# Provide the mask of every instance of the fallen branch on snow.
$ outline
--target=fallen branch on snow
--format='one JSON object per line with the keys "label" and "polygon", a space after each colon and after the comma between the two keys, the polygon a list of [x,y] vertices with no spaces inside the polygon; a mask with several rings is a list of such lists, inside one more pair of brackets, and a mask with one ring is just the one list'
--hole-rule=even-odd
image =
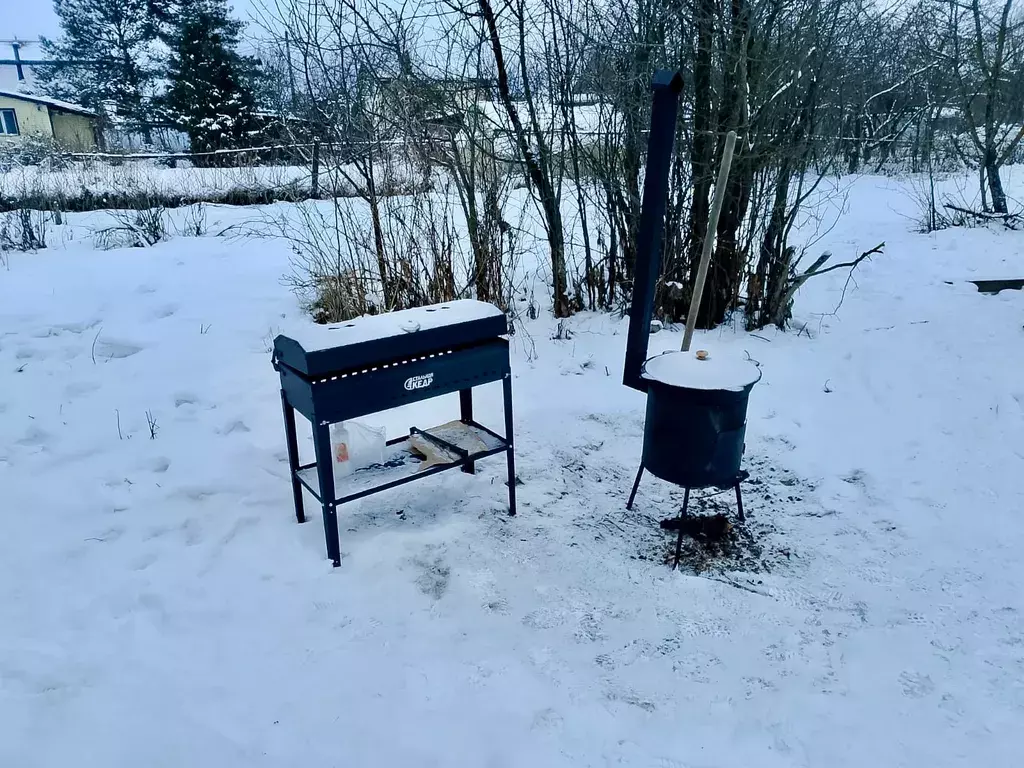
{"label": "fallen branch on snow", "polygon": [[944,203],[944,208],[983,220],[1000,220],[1004,222],[1009,222],[1018,220],[1021,216],[1021,212],[1009,213],[998,213],[983,211],[978,211],[962,207],[948,203]]}

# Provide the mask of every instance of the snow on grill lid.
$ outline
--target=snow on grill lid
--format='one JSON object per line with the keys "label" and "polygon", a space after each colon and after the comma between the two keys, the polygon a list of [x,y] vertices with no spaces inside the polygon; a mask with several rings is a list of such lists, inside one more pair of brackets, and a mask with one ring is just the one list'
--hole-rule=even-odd
{"label": "snow on grill lid", "polygon": [[709,351],[703,360],[698,357],[698,350],[686,352],[669,352],[646,360],[643,373],[644,378],[672,386],[691,389],[738,391],[757,382],[761,376],[760,370],[755,364],[732,353]]}
{"label": "snow on grill lid", "polygon": [[297,332],[292,338],[301,344],[306,353],[374,341],[503,315],[500,309],[489,303],[468,299],[448,302],[441,304],[358,318],[350,321],[328,325],[309,326]]}

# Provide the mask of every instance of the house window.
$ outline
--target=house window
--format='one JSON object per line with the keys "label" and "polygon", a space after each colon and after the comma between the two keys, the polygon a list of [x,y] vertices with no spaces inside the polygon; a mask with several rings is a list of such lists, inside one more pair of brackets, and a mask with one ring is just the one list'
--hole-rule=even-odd
{"label": "house window", "polygon": [[0,135],[19,135],[18,124],[16,114],[13,109],[0,109]]}

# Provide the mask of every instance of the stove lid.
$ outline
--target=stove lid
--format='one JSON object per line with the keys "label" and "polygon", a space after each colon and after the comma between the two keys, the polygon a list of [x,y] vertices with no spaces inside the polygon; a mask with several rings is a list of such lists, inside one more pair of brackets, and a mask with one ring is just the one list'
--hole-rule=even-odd
{"label": "stove lid", "polygon": [[755,384],[761,377],[761,369],[736,351],[701,349],[687,352],[667,352],[649,359],[644,363],[643,378],[670,386],[690,389],[740,391]]}

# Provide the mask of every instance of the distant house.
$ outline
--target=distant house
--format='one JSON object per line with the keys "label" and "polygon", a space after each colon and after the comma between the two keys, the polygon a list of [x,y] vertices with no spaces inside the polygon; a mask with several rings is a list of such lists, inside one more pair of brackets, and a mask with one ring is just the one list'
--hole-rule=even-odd
{"label": "distant house", "polygon": [[52,139],[64,149],[76,152],[96,151],[99,141],[98,121],[96,113],[74,104],[46,97],[0,90],[0,141],[20,141],[29,136],[39,136]]}
{"label": "distant house", "polygon": [[374,117],[398,132],[414,127],[419,130],[447,134],[448,130],[459,126],[473,103],[494,98],[495,84],[491,79],[481,78],[381,77],[377,82],[369,102],[369,108]]}

